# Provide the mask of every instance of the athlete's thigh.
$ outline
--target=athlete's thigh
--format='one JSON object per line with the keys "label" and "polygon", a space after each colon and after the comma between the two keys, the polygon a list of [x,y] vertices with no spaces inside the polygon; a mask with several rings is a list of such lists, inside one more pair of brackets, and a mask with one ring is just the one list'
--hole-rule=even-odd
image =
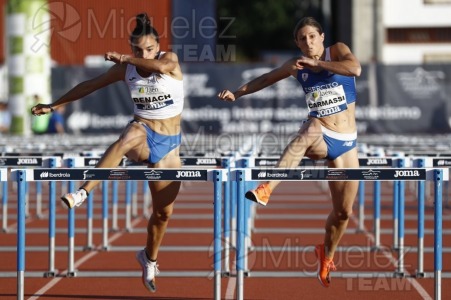
{"label": "athlete's thigh", "polygon": [[[358,181],[329,181],[329,185],[332,198],[333,204],[335,210],[347,210],[349,213],[352,209],[352,205],[355,200],[357,194],[358,188]],[[328,168],[359,168],[359,165],[357,152],[357,148],[354,148],[332,161],[329,161]]]}
{"label": "athlete's thigh", "polygon": [[[157,181],[149,181],[149,186],[152,194],[153,204],[153,208],[156,210],[168,210],[172,211],[172,207],[180,189],[181,183],[180,181],[164,181],[161,180]],[[149,167],[154,168],[181,168],[181,163],[179,155],[179,147],[178,147],[170,152],[162,159],[158,162],[154,164],[150,164]]]}
{"label": "athlete's thigh", "polygon": [[299,134],[299,138],[304,144],[306,148],[305,151],[305,156],[306,156],[312,159],[321,159],[327,156],[327,145],[324,140],[320,122],[316,119],[310,119],[303,123],[300,129]]}
{"label": "athlete's thigh", "polygon": [[126,156],[130,159],[138,162],[145,161],[148,159],[150,152],[147,142],[147,132],[144,126],[138,123],[130,123],[121,134],[121,143],[127,146],[128,150]]}

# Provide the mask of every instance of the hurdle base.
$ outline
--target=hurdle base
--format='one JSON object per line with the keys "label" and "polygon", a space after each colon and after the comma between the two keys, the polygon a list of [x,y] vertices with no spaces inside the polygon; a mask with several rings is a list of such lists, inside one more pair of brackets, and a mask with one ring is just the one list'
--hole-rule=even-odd
{"label": "hurdle base", "polygon": [[415,278],[421,278],[419,279],[424,278],[426,277],[426,276],[425,272],[419,272],[417,271],[415,275]]}
{"label": "hurdle base", "polygon": [[74,272],[68,272],[66,273],[66,277],[71,278],[72,278],[76,277],[77,273],[77,271],[72,271]]}
{"label": "hurdle base", "polygon": [[373,245],[370,249],[371,252],[377,252],[382,251],[383,247],[382,247],[378,245],[374,246]]}
{"label": "hurdle base", "polygon": [[225,271],[227,272],[222,272],[221,275],[222,278],[227,278],[231,277],[231,272],[229,271]]}
{"label": "hurdle base", "polygon": [[59,270],[53,270],[55,271],[50,271],[44,272],[43,277],[46,278],[51,278],[56,277],[56,275],[58,271]]}
{"label": "hurdle base", "polygon": [[403,278],[405,277],[405,273],[403,272],[396,271],[393,273],[393,277],[396,278]]}
{"label": "hurdle base", "polygon": [[93,246],[95,245],[87,245],[83,247],[82,251],[93,251],[95,247]]}
{"label": "hurdle base", "polygon": [[[238,272],[234,271],[235,272],[222,272],[222,277],[236,277],[238,276]],[[243,271],[243,275],[244,277],[248,277],[252,276],[249,274],[251,273],[250,270],[245,270],[247,271]]]}

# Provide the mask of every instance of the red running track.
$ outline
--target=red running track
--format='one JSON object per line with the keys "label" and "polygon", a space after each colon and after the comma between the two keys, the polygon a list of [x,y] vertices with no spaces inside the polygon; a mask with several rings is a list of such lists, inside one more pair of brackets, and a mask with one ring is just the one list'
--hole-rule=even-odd
{"label": "red running track", "polygon": [[[392,250],[391,186],[383,182],[381,236],[381,243],[385,251],[359,251],[356,246],[372,247],[372,190],[368,187],[365,219],[366,232],[357,232],[357,221],[355,217],[350,222],[346,233],[341,242],[346,251],[338,252],[335,258],[337,272],[373,272],[374,278],[333,278],[333,272],[331,288],[323,288],[314,277],[260,277],[265,272],[302,272],[309,275],[316,270],[313,246],[322,241],[324,223],[330,208],[329,195],[318,184],[310,182],[294,183],[284,182],[277,189],[267,207],[257,207],[252,238],[252,247],[249,256],[250,277],[244,279],[244,299],[257,299],[430,299],[434,299],[434,278],[394,278],[385,274],[392,274],[396,269],[397,253]],[[213,186],[209,183],[184,183],[158,259],[162,276],[157,279],[158,292],[151,294],[144,288],[139,277],[140,269],[134,258],[135,251],[144,245],[146,221],[144,217],[135,217],[132,222],[133,229],[130,233],[124,230],[125,222],[122,216],[119,222],[119,231],[110,231],[108,235],[110,250],[75,251],[75,264],[78,277],[65,277],[68,264],[67,245],[67,211],[58,205],[56,244],[58,248],[55,267],[59,273],[55,278],[25,277],[25,299],[213,299],[213,280],[208,276],[212,270]],[[16,242],[14,230],[16,193],[10,186],[9,233],[0,233],[0,274],[10,274],[16,272],[16,253],[14,249]],[[413,195],[407,194],[406,199],[406,233],[405,243],[407,250],[405,257],[406,273],[415,274],[417,266],[416,239],[416,207]],[[48,246],[47,226],[49,220],[37,218],[34,212],[33,188],[30,192],[30,216],[27,221],[26,246]],[[41,274],[48,270],[48,251],[26,251],[26,271]],[[76,208],[76,231],[75,244],[78,249],[86,245],[86,229],[85,207]],[[0,278],[0,299],[16,299],[17,284],[16,277],[4,277]],[[236,299],[236,282],[235,277],[221,279],[222,299]],[[433,210],[432,203],[428,201],[426,227],[425,248],[432,247]],[[95,212],[97,216],[95,223],[94,244],[102,246],[100,206],[96,205]],[[442,299],[451,299],[451,283],[449,278],[442,278]],[[425,272],[433,272],[433,253],[425,253]],[[443,272],[451,272],[451,254],[444,253]],[[445,208],[443,226],[444,230],[451,227],[451,212]],[[169,246],[199,246],[199,251],[177,250]],[[448,233],[443,236],[443,249],[451,247],[451,239]],[[184,277],[187,271],[206,273],[201,277]],[[83,277],[90,272],[103,272],[102,277]],[[118,272],[128,272],[124,277],[104,277]],[[120,212],[123,217],[124,207],[121,203]],[[166,277],[175,274],[183,277]]]}

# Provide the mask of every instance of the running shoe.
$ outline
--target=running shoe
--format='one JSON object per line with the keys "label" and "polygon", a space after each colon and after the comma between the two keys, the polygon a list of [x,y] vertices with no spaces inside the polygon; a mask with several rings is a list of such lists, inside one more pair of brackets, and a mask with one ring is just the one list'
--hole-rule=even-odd
{"label": "running shoe", "polygon": [[83,202],[84,202],[88,195],[86,191],[87,190],[85,190],[81,188],[74,193],[68,193],[61,197],[61,199],[66,206],[70,209],[71,209],[76,206],[76,207],[81,206]]}
{"label": "running shoe", "polygon": [[327,287],[329,287],[331,281],[330,278],[330,271],[335,271],[336,269],[333,260],[325,257],[325,249],[324,244],[320,244],[322,245],[317,245],[315,248],[315,253],[318,261],[317,276],[318,279],[322,286]]}
{"label": "running shoe", "polygon": [[259,185],[256,189],[246,192],[245,197],[250,200],[258,203],[264,206],[266,206],[269,200],[270,195],[272,191],[268,183],[264,183]]}
{"label": "running shoe", "polygon": [[136,258],[142,268],[142,281],[144,285],[148,290],[152,292],[156,292],[156,283],[155,276],[159,274],[158,266],[156,262],[152,262],[147,258],[146,254],[145,249],[141,250],[136,253]]}

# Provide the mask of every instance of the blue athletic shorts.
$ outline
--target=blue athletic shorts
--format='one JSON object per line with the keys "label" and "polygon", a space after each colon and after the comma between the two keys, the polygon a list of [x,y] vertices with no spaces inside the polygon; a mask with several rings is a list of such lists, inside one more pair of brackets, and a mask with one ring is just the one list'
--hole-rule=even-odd
{"label": "blue athletic shorts", "polygon": [[133,120],[133,121],[139,123],[144,126],[147,132],[147,144],[150,150],[149,159],[148,157],[148,162],[154,164],[158,162],[163,158],[170,152],[176,148],[181,144],[181,133],[177,135],[163,135],[156,132],[149,128],[145,123]]}
{"label": "blue athletic shorts", "polygon": [[356,147],[357,136],[357,132],[351,133],[338,133],[321,126],[324,141],[326,141],[328,154],[327,153],[326,159],[330,160],[334,160],[343,154]]}

